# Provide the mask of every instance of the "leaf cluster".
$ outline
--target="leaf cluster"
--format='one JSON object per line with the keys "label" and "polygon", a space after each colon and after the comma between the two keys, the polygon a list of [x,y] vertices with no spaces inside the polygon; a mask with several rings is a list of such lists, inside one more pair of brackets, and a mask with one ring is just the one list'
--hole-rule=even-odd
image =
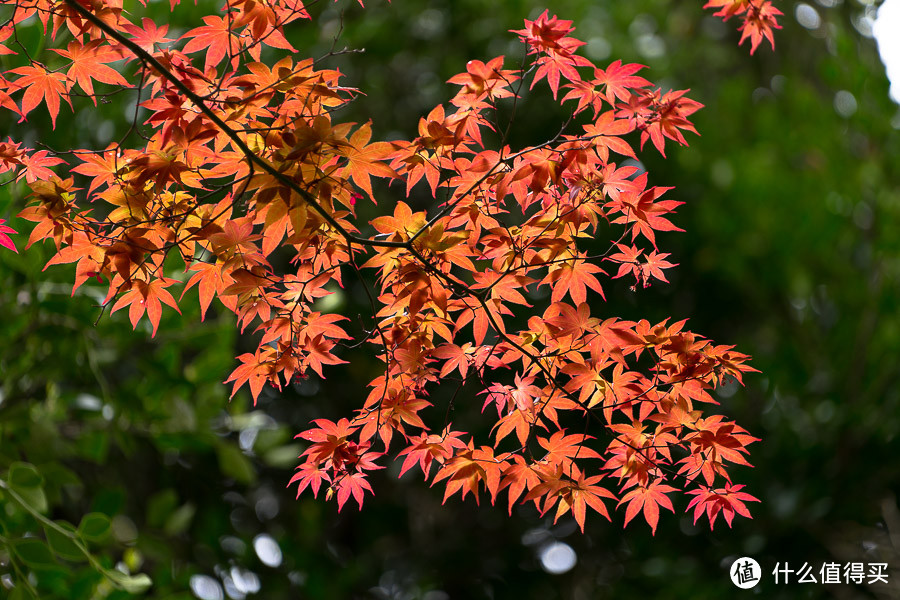
{"label": "leaf cluster", "polygon": [[[0,168],[30,185],[30,205],[18,216],[34,223],[27,246],[50,239],[56,252],[47,264],[75,264],[74,292],[93,278],[107,287],[102,306],[127,311],[135,328],[145,315],[156,335],[165,305],[177,311],[186,292],[197,287],[203,317],[215,298],[235,316],[239,328],[258,332],[257,349],[239,356],[240,365],[227,378],[235,393],[246,384],[255,402],[266,385],[279,389],[297,379],[325,376],[325,367],[342,363],[341,346],[368,343],[384,368],[352,419],[319,419],[299,437],[309,442],[292,484],[360,505],[372,490],[368,477],[384,456],[404,457],[403,472],[417,465],[450,495],[507,494],[509,505],[532,502],[542,513],[571,514],[584,530],[587,508],[609,518],[604,499],[626,505],[626,524],[640,511],[655,532],[660,506],[671,510],[670,492],[694,495],[689,506],[713,524],[718,516],[749,515],[743,502],[754,499],[730,481],[729,465],[746,465],[746,446],[757,439],[720,415],[705,415],[697,406],[714,403],[710,390],[751,370],[747,356],[669,323],[600,318],[587,300],[604,299],[605,265],[645,287],[673,266],[658,249],[656,232],[679,231],[669,218],[682,202],[664,198],[671,188],[653,186],[633,162],[648,140],[663,157],[667,141],[687,145],[683,132],[695,132],[689,117],[702,106],[680,90],[664,91],[637,74],[644,67],[615,61],[602,68],[581,55],[571,22],[544,13],[515,32],[524,48],[521,65],[510,69],[504,56],[472,62],[449,82],[459,87],[455,96],[420,119],[415,139],[373,142],[371,123],[341,122],[339,110],[360,94],[313,58],[300,58],[283,34],[284,26],[310,17],[302,3],[284,0],[235,2],[176,40],[147,18],[138,24],[115,3],[15,3],[3,31],[9,40],[23,21],[36,15],[52,40],[67,41],[59,68],[37,60],[22,44],[9,46],[29,63],[3,73],[0,104],[24,117],[44,102],[55,126],[61,100],[70,104],[76,87],[93,99],[93,81],[134,91],[149,117],[133,126],[139,142],[60,154],[35,151],[10,140],[0,152]],[[506,142],[524,93],[542,83],[571,115],[552,139],[514,149]],[[429,393],[436,385],[479,386],[492,426],[487,440],[456,429]],[[325,311],[323,301],[348,278],[359,278],[372,309],[360,335],[351,336],[345,316]],[[430,195],[432,207],[418,211],[405,200],[387,201],[390,211],[367,222],[357,217],[359,203],[380,200],[372,179]],[[730,15],[760,10],[751,4]],[[373,287],[361,273],[377,273]],[[525,325],[515,317],[528,309]]]}

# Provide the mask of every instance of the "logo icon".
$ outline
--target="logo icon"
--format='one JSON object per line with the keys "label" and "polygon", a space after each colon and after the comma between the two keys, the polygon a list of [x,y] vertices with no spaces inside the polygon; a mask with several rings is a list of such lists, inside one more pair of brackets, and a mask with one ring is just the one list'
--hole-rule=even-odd
{"label": "logo icon", "polygon": [[760,565],[753,558],[747,557],[742,557],[735,560],[732,564],[729,571],[731,579],[735,586],[742,589],[747,589],[752,588],[759,583],[762,572]]}

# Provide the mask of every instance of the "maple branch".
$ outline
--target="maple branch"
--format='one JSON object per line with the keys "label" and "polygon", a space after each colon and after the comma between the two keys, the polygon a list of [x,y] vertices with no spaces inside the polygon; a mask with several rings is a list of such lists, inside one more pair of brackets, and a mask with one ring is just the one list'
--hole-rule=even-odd
{"label": "maple branch", "polygon": [[[102,574],[111,585],[117,589],[125,589],[117,577],[110,575],[116,571],[111,571],[105,568],[98,558],[93,555],[81,537],[52,520],[44,516],[10,485],[7,481],[0,479],[0,488],[31,516],[46,529],[51,529],[61,536],[67,539],[67,543],[72,544],[94,569]],[[24,577],[23,581],[29,582],[29,587],[33,590],[28,579]],[[9,543],[4,539],[4,543]]]}
{"label": "maple branch", "polygon": [[[479,302],[494,330],[500,338],[527,357],[531,363],[539,369],[549,384],[562,393],[567,399],[580,406],[591,418],[605,426],[602,420],[587,404],[565,388],[558,380],[556,376],[540,361],[540,357],[535,356],[499,328],[494,316],[488,308],[484,299],[476,295],[472,294]],[[688,474],[683,474],[676,470],[675,465],[669,465],[660,463],[646,454],[645,449],[634,445],[620,435],[613,437],[633,450],[645,460],[647,464],[663,472],[667,472],[674,477],[682,477],[687,485],[693,478]],[[636,397],[643,397],[660,385],[656,383]],[[700,377],[689,377],[682,380],[669,383],[679,383]],[[635,401],[631,398],[628,402]]]}
{"label": "maple branch", "polygon": [[145,64],[152,67],[171,83],[229,138],[247,159],[303,198],[319,215],[347,241],[370,247],[387,247],[411,249],[411,242],[396,242],[357,237],[349,233],[316,200],[310,193],[299,186],[264,159],[251,150],[235,131],[210,109],[204,100],[194,92],[150,54],[97,17],[76,0],[62,0],[69,6],[109,36],[126,47]]}
{"label": "maple branch", "polygon": [[[591,317],[587,287],[602,295],[600,258],[619,264],[619,277],[631,270],[639,283],[673,265],[658,253],[653,232],[676,228],[662,217],[680,202],[654,203],[668,188],[646,187],[646,177],[632,185],[635,168],[616,168],[609,155],[636,156],[622,135],[641,132],[662,154],[665,137],[684,144],[678,129],[694,130],[685,117],[700,106],[674,92],[640,89],[652,84],[631,76],[640,65],[612,66],[588,82],[579,69],[593,65],[571,53],[581,42],[564,36],[571,22],[546,17],[527,24],[519,35],[530,49],[519,70],[502,70],[502,56],[451,80],[467,86],[450,102],[458,107],[447,116],[442,103],[420,125],[421,136],[412,142],[369,144],[370,126],[332,125],[333,112],[358,98],[358,90],[338,86],[340,72],[316,71],[311,58],[254,78],[236,77],[275,29],[261,26],[239,32],[253,12],[241,16],[238,0],[225,0],[225,51],[220,39],[206,65],[228,58],[220,76],[218,68],[203,72],[173,46],[171,53],[157,52],[162,35],[103,20],[104,12],[83,0],[66,0],[45,13],[69,19],[69,29],[109,43],[141,71],[132,128],[148,142],[144,151],[112,146],[70,171],[94,176],[86,198],[102,198],[118,208],[95,221],[75,203],[74,179],[56,181],[46,196],[33,187],[40,206],[28,209],[46,239],[54,238],[59,255],[52,262],[76,262],[76,287],[101,271],[110,280],[106,303],[111,312],[131,304],[130,317],[135,328],[146,310],[156,334],[162,302],[178,310],[177,301],[163,289],[176,281],[165,277],[163,264],[180,253],[187,269],[195,271],[183,292],[198,284],[202,315],[216,297],[237,316],[240,332],[258,320],[264,333],[255,353],[238,356],[242,363],[225,382],[235,381],[232,396],[249,383],[254,403],[266,384],[279,389],[343,359],[330,352],[371,342],[384,374],[372,379],[373,390],[352,419],[330,425],[340,442],[323,442],[330,427],[319,421],[298,480],[316,494],[328,482],[326,498],[337,494],[339,511],[352,492],[360,506],[378,437],[388,453],[391,436],[405,437],[404,472],[417,461],[425,469],[444,464],[432,482],[448,478],[447,496],[460,490],[476,495],[482,483],[492,494],[509,487],[510,508],[526,486],[542,515],[560,500],[558,515],[571,509],[583,531],[584,507],[572,508],[577,492],[602,505],[619,481],[620,504],[636,496],[626,490],[636,484],[650,495],[675,490],[660,481],[684,478],[689,485],[700,471],[710,485],[751,439],[720,420],[701,421],[691,401],[711,401],[723,374],[740,373],[744,355],[737,356],[677,327]],[[556,100],[561,76],[575,90],[558,101],[579,100],[550,140],[514,151],[507,146],[522,91],[546,76]],[[435,203],[424,213],[399,200],[394,214],[369,221],[376,233],[358,231],[357,189],[372,194],[370,177],[405,181],[408,193],[425,176]],[[341,269],[353,268],[368,300],[372,327],[359,315],[363,335],[359,342],[314,308],[331,281],[343,286]],[[473,382],[488,396],[482,411],[493,401],[499,410],[489,436],[495,444],[466,450],[448,423],[460,393]],[[450,379],[441,445],[420,416],[432,384]],[[604,458],[585,442],[595,423],[611,457],[592,478],[580,469],[586,460]],[[30,161],[17,177],[31,179],[47,162],[16,147],[7,154]],[[143,87],[151,88],[150,138],[137,125]],[[273,251],[293,248],[296,275],[272,267]],[[584,237],[597,236],[603,227],[613,239],[603,254],[585,252]],[[593,105],[595,125],[577,134],[574,117]],[[296,5],[283,12],[271,0],[261,0],[278,15],[273,28],[296,17]],[[49,71],[40,62],[29,68],[60,83],[61,69]],[[44,93],[55,127],[60,96]],[[366,283],[362,269],[381,267],[377,285]],[[581,436],[563,436],[572,418],[584,426]],[[481,135],[502,138],[499,153],[488,149]],[[654,245],[653,254],[633,246],[640,234]],[[515,385],[506,385],[502,367],[515,366]],[[631,230],[632,246],[610,256]],[[513,91],[511,115],[497,105]],[[514,431],[519,447],[499,454]],[[465,475],[460,466],[475,466],[482,474]],[[8,87],[14,92],[28,86],[19,78]],[[599,116],[604,97],[614,110]],[[548,443],[540,430],[557,429]],[[552,291],[548,303],[537,292]]]}

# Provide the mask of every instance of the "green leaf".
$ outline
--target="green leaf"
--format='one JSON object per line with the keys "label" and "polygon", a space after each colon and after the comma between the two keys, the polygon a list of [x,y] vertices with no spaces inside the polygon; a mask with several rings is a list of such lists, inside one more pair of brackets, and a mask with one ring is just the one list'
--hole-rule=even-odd
{"label": "green leaf", "polygon": [[32,568],[37,569],[52,567],[56,564],[51,551],[47,544],[41,540],[36,538],[26,538],[14,541],[14,552],[26,565]]}
{"label": "green leaf", "polygon": [[261,429],[256,438],[253,448],[254,452],[261,455],[277,447],[282,446],[290,441],[292,437],[291,431],[285,425],[274,429]]}
{"label": "green leaf", "polygon": [[112,520],[112,531],[113,535],[118,542],[126,544],[131,544],[137,540],[139,533],[135,524],[131,519],[123,515],[117,515]]}
{"label": "green leaf", "polygon": [[148,575],[144,574],[129,575],[117,570],[106,570],[102,572],[114,585],[127,592],[133,594],[138,594],[144,592],[152,585],[152,581]]}
{"label": "green leaf", "polygon": [[22,585],[17,585],[11,592],[7,600],[34,600],[34,597],[28,589]]}
{"label": "green leaf", "polygon": [[250,484],[254,482],[256,477],[256,473],[249,459],[235,446],[223,443],[217,446],[217,453],[221,472],[225,475],[232,478],[241,483]]}
{"label": "green leaf", "polygon": [[124,490],[120,488],[105,488],[96,493],[91,506],[91,511],[103,513],[111,517],[121,512],[125,504],[125,499],[126,495]]}
{"label": "green leaf", "polygon": [[80,454],[85,458],[90,460],[98,464],[104,464],[108,455],[109,447],[109,434],[104,431],[92,431],[81,435],[78,439],[78,446]]}
{"label": "green leaf", "polygon": [[19,495],[28,506],[40,513],[46,513],[48,509],[47,499],[42,487],[43,478],[36,468],[32,464],[21,462],[14,462],[10,467],[7,477],[10,489]]}
{"label": "green leaf", "polygon": [[143,555],[140,550],[134,547],[126,549],[123,554],[123,561],[130,572],[135,572],[140,569],[144,561]]}
{"label": "green leaf", "polygon": [[28,489],[39,488],[43,483],[43,478],[35,467],[29,463],[19,462],[13,462],[9,469],[8,481],[13,487],[21,489]]}
{"label": "green leaf", "polygon": [[39,513],[47,513],[48,509],[48,504],[45,493],[41,487],[35,488],[14,488],[13,489],[22,499],[26,504]]}
{"label": "green leaf", "polygon": [[269,428],[274,426],[273,418],[261,411],[250,411],[252,412],[231,415],[231,426],[233,431],[238,431],[250,428],[263,429]]}
{"label": "green leaf", "polygon": [[168,518],[178,505],[178,498],[175,490],[170,488],[161,491],[155,494],[149,499],[147,507],[147,523],[152,527],[162,528]]}
{"label": "green leaf", "polygon": [[166,521],[163,529],[168,536],[173,536],[183,532],[188,528],[196,511],[195,505],[191,503],[186,503],[173,512]]}
{"label": "green leaf", "polygon": [[79,534],[87,540],[93,542],[102,542],[108,537],[111,527],[110,520],[107,515],[100,513],[88,513],[82,518],[77,530]]}
{"label": "green leaf", "polygon": [[278,468],[285,468],[296,464],[298,457],[303,452],[303,446],[299,444],[289,444],[282,446],[273,448],[262,455],[262,459],[267,465]]}
{"label": "green leaf", "polygon": [[44,526],[44,531],[50,547],[57,556],[62,559],[73,562],[82,562],[88,559],[77,542],[78,535],[74,527],[69,523],[62,521],[54,521],[57,525],[70,532],[72,536],[67,536],[52,527]]}

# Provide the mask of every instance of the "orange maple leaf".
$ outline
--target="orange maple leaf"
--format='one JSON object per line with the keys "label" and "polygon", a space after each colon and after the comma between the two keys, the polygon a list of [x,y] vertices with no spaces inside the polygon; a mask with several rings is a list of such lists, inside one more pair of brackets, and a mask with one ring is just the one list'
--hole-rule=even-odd
{"label": "orange maple leaf", "polygon": [[149,282],[138,280],[134,280],[129,291],[124,294],[111,309],[111,313],[130,305],[129,316],[134,328],[145,312],[150,320],[153,328],[151,337],[155,337],[161,316],[161,302],[173,307],[180,315],[180,311],[174,298],[165,288],[177,282],[176,280],[167,278],[159,278]]}
{"label": "orange maple leaf", "polygon": [[92,80],[96,80],[104,83],[126,87],[132,87],[121,74],[105,64],[123,59],[121,54],[101,40],[94,40],[84,45],[77,41],[71,41],[68,45],[66,50],[54,49],[54,51],[64,57],[69,58],[72,62],[67,71],[66,78],[79,85],[84,92],[90,96],[92,101],[96,105]]}
{"label": "orange maple leaf", "polygon": [[695,496],[688,505],[687,510],[694,508],[694,524],[705,511],[712,530],[717,517],[721,512],[730,528],[735,514],[736,513],[748,518],[752,517],[744,502],[749,501],[758,501],[760,500],[747,493],[740,491],[745,485],[735,485],[728,483],[725,488],[713,489],[704,486],[699,489],[686,492]]}
{"label": "orange maple leaf", "polygon": [[651,82],[634,74],[647,66],[639,64],[627,64],[623,65],[621,60],[617,60],[608,65],[607,70],[595,69],[595,78],[590,82],[596,86],[603,86],[605,98],[611,106],[615,103],[615,99],[627,100],[630,94],[629,90],[652,86]]}
{"label": "orange maple leaf", "polygon": [[217,65],[228,55],[234,64],[238,59],[238,55],[242,46],[240,39],[234,32],[230,20],[217,16],[210,15],[202,18],[206,25],[192,29],[181,37],[185,39],[192,38],[183,49],[184,54],[189,54],[200,51],[205,51],[205,57],[204,70],[208,70]]}
{"label": "orange maple leaf", "polygon": [[8,234],[13,234],[17,233],[15,230],[5,224],[6,220],[0,219],[0,245],[16,253],[18,253],[16,246]]}
{"label": "orange maple leaf", "polygon": [[389,178],[395,178],[399,175],[383,161],[393,152],[393,145],[388,142],[382,142],[368,143],[372,134],[370,121],[360,127],[349,139],[349,147],[343,148],[342,153],[348,163],[341,172],[364,190],[374,202],[374,197],[371,186],[370,176]]}
{"label": "orange maple leaf", "polygon": [[751,4],[744,18],[744,22],[739,29],[742,33],[739,43],[740,45],[749,37],[751,41],[751,56],[755,51],[764,38],[769,40],[773,50],[775,46],[773,29],[782,29],[775,18],[784,14],[767,1],[763,1],[758,7]]}
{"label": "orange maple leaf", "polygon": [[665,493],[677,491],[676,488],[662,484],[657,480],[644,487],[638,487],[630,491],[620,500],[618,506],[628,501],[623,528],[643,509],[644,516],[654,535],[656,530],[659,518],[659,506],[675,512],[671,501]]}
{"label": "orange maple leaf", "polygon": [[36,62],[29,66],[21,67],[8,71],[22,76],[11,83],[15,88],[25,90],[21,107],[21,114],[26,115],[44,100],[46,104],[54,128],[60,105],[60,97],[64,98],[71,108],[71,102],[67,94],[66,80],[64,74],[47,71],[44,66]]}

